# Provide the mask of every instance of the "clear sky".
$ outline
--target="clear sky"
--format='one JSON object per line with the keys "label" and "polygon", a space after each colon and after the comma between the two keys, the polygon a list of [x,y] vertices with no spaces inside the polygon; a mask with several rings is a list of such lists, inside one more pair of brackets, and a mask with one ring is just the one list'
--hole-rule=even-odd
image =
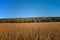
{"label": "clear sky", "polygon": [[0,18],[13,18],[17,17],[15,18],[19,17],[17,18],[22,17],[32,17],[45,16],[60,16],[60,0],[0,0]]}

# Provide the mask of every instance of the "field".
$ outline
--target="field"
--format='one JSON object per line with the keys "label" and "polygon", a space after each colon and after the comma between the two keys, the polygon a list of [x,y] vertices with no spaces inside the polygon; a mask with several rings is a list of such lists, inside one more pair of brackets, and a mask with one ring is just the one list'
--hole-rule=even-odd
{"label": "field", "polygon": [[0,23],[0,40],[60,40],[60,22],[43,22],[45,23],[42,22],[40,23]]}

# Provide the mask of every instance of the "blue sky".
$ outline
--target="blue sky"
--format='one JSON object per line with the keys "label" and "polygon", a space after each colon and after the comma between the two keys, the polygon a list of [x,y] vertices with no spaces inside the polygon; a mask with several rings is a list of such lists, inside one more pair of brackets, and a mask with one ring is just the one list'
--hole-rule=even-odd
{"label": "blue sky", "polygon": [[58,0],[0,0],[0,18],[13,18],[26,17],[33,17],[46,16],[60,16],[60,1]]}

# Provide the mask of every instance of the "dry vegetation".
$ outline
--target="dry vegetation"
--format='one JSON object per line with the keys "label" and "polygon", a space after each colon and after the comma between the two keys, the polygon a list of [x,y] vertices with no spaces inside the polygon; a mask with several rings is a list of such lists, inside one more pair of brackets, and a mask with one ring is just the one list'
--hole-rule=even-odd
{"label": "dry vegetation", "polygon": [[0,40],[60,40],[60,22],[47,22],[45,23],[0,23]]}

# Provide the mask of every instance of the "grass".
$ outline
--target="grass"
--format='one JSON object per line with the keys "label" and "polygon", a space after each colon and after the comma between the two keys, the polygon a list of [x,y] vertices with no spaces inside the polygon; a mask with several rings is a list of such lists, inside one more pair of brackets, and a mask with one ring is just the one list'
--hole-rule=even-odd
{"label": "grass", "polygon": [[0,23],[0,40],[60,40],[60,30],[59,32],[60,28],[60,22],[48,22],[50,23],[46,22],[48,23]]}

